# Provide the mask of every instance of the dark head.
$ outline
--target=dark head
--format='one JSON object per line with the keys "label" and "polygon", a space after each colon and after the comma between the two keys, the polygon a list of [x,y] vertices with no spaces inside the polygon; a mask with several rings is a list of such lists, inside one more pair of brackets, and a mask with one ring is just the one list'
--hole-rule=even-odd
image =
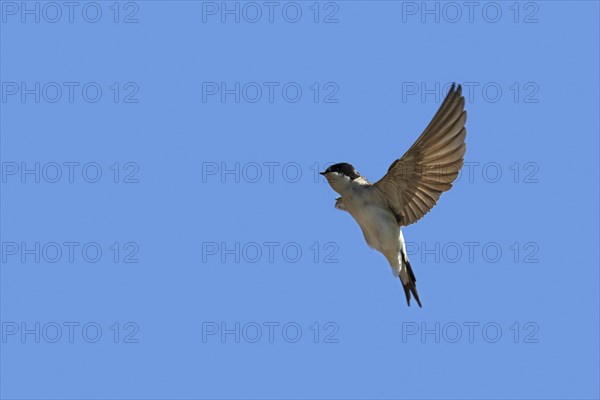
{"label": "dark head", "polygon": [[332,165],[323,172],[320,172],[320,174],[326,176],[330,173],[337,173],[347,177],[351,180],[357,179],[360,175],[352,165],[348,163],[340,163]]}

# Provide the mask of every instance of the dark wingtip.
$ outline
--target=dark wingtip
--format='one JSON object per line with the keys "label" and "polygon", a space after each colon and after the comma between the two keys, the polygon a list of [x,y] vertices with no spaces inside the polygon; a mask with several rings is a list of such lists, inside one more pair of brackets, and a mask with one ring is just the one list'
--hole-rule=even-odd
{"label": "dark wingtip", "polygon": [[455,82],[453,82],[448,92],[447,91],[446,99],[450,99],[450,98],[454,99],[457,97],[461,97],[462,95],[462,85]]}

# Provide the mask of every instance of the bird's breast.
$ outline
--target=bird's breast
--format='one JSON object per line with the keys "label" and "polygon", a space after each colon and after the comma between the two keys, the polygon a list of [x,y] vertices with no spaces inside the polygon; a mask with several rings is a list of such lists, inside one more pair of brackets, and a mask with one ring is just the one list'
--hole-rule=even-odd
{"label": "bird's breast", "polygon": [[369,246],[381,251],[387,248],[396,246],[398,238],[399,230],[395,217],[390,211],[382,207],[367,193],[358,192],[351,196],[344,196],[344,202],[348,211],[359,225]]}

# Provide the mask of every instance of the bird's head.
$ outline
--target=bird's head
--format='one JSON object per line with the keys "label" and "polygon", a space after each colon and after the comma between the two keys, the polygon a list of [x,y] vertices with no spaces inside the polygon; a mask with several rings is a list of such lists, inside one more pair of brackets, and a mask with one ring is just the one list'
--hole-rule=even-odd
{"label": "bird's head", "polygon": [[351,182],[352,182],[359,178],[362,178],[360,174],[351,164],[347,163],[340,163],[329,166],[325,171],[319,173],[324,176],[330,185],[337,193],[342,194],[347,189]]}

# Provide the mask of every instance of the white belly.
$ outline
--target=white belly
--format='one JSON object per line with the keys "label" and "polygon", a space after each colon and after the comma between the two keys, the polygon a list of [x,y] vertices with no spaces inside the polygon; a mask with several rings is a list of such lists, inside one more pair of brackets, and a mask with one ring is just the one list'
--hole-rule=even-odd
{"label": "white belly", "polygon": [[337,191],[343,196],[336,201],[336,208],[349,212],[359,225],[366,241],[369,246],[382,253],[388,261],[395,275],[402,275],[404,260],[407,260],[407,256],[402,233],[394,214],[388,209],[374,206],[382,202],[381,198],[375,193],[370,191],[370,188],[362,185],[351,185],[346,190]]}
{"label": "white belly", "polygon": [[400,229],[394,215],[390,212],[371,205],[363,205],[360,207],[349,207],[350,213],[360,226],[367,244],[371,247],[383,253],[388,257],[386,253],[395,254],[397,255],[400,249],[400,241],[399,243]]}

